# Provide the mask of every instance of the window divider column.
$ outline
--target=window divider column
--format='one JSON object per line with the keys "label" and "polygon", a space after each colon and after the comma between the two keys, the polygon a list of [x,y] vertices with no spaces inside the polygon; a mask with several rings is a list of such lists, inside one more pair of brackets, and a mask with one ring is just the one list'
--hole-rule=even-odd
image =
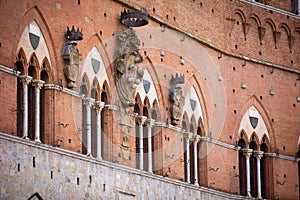
{"label": "window divider column", "polygon": [[22,138],[26,139],[30,139],[28,137],[28,86],[32,80],[32,77],[24,75],[21,75],[20,78],[20,82],[22,82],[23,86],[23,95],[22,93],[23,99],[23,103],[22,101],[23,107],[23,114],[22,112],[23,118],[22,124],[23,128],[23,131]]}
{"label": "window divider column", "polygon": [[96,101],[94,105],[96,109],[96,127],[97,149],[96,148],[97,155],[97,159],[102,160],[102,154],[101,150],[102,146],[102,141],[101,134],[102,136],[101,118],[101,114],[102,110],[104,107],[105,103],[100,101]]}
{"label": "window divider column", "polygon": [[247,187],[247,196],[250,197],[251,197],[251,193],[250,180],[250,157],[252,154],[253,150],[251,149],[243,149],[243,152],[246,157],[246,171]]}

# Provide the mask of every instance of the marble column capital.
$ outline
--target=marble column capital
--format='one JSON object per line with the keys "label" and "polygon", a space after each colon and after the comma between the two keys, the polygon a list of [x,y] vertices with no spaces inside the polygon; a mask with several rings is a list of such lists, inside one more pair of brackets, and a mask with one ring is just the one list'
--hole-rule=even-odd
{"label": "marble column capital", "polygon": [[250,158],[250,157],[252,154],[253,150],[251,149],[242,149],[243,153],[246,157]]}
{"label": "marble column capital", "polygon": [[92,98],[85,98],[84,101],[84,105],[91,107],[94,105],[95,100]]}
{"label": "marble column capital", "polygon": [[189,141],[190,140],[193,138],[193,134],[189,132],[184,132],[184,138]]}
{"label": "marble column capital", "polygon": [[253,151],[253,153],[256,158],[260,160],[262,157],[264,153],[265,152],[261,151],[257,150],[259,151]]}
{"label": "marble column capital", "polygon": [[149,127],[153,127],[155,120],[150,118],[146,120],[146,122]]}
{"label": "marble column capital", "polygon": [[30,83],[33,78],[29,76],[25,75],[21,75],[20,77],[19,75],[20,81],[21,83],[22,81],[23,85],[27,84],[26,85],[30,84]]}
{"label": "marble column capital", "polygon": [[105,103],[101,101],[95,101],[94,105],[96,109],[97,112],[101,112],[101,111],[104,107]]}
{"label": "marble column capital", "polygon": [[200,135],[198,135],[194,134],[192,140],[193,138],[193,142],[197,143],[200,142],[201,138]]}
{"label": "marble column capital", "polygon": [[147,119],[147,117],[143,116],[138,116],[137,118],[139,123],[141,124],[139,125],[144,125]]}
{"label": "marble column capital", "polygon": [[35,79],[33,79],[32,82],[33,86],[37,89],[41,89],[43,85],[43,84],[46,82],[41,80]]}

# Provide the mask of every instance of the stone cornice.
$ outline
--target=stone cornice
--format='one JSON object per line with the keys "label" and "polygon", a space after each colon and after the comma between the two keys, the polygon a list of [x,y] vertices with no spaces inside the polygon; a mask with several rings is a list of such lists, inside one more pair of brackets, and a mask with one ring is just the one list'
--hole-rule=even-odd
{"label": "stone cornice", "polygon": [[19,74],[20,76],[20,72],[16,70],[10,68],[2,65],[0,65],[0,71],[1,71],[14,75],[18,76]]}

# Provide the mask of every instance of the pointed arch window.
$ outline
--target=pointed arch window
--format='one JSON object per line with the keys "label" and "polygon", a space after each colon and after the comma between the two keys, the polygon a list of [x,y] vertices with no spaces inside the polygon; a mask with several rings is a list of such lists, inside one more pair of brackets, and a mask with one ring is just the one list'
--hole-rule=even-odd
{"label": "pointed arch window", "polygon": [[[23,117],[24,107],[23,103],[24,99],[23,90],[23,84],[26,84],[24,83],[23,83],[20,77],[18,77],[17,86],[17,135],[18,137],[22,137],[23,135]],[[15,64],[15,66],[16,70],[20,72],[20,75],[24,75],[24,66],[22,62],[20,61],[21,57],[21,55],[19,52],[18,56],[18,60]]]}
{"label": "pointed arch window", "polygon": [[[45,90],[43,86],[40,91],[40,139],[42,143],[45,143],[47,139],[46,138],[46,107],[47,95]],[[46,70],[42,70],[40,74],[40,79],[46,83],[49,83],[49,78],[48,74]]]}
{"label": "pointed arch window", "polygon": [[[86,154],[87,152],[87,147],[86,149],[87,145],[87,112],[86,112],[84,100],[82,100],[82,154]],[[88,92],[87,88],[85,84],[84,84],[82,85],[81,85],[80,89],[80,93],[86,96],[84,97],[86,97]]]}
{"label": "pointed arch window", "polygon": [[[261,182],[261,195],[263,199],[267,199],[268,197],[267,187],[269,178],[268,173],[269,170],[267,169],[269,168],[268,163],[268,159],[265,155],[261,157],[260,164]],[[268,147],[266,143],[262,143],[259,149],[265,153],[269,152],[268,151]]]}
{"label": "pointed arch window", "polygon": [[[32,140],[34,140],[35,126],[35,89],[32,82],[28,85],[28,98],[27,96],[28,102],[28,138]],[[34,66],[32,65],[30,65],[28,69],[28,75],[34,79],[38,78],[37,77],[37,74]]]}
{"label": "pointed arch window", "polygon": [[[139,121],[137,116],[135,119],[135,134],[136,142],[135,140],[136,148],[136,168],[138,169],[140,165],[139,160],[140,141],[139,140]],[[140,112],[140,109],[138,104],[136,100],[136,102],[134,106],[134,113],[138,116]]]}
{"label": "pointed arch window", "polygon": [[[102,159],[107,160],[109,160],[109,152],[110,154],[109,148],[110,148],[108,140],[109,138],[109,121],[110,115],[109,110],[104,108],[101,113],[101,138],[102,144],[101,149],[102,155]],[[110,102],[108,102],[108,98],[107,89],[105,85],[104,84],[101,94],[101,102],[104,102],[104,105],[106,105]]]}
{"label": "pointed arch window", "polygon": [[[96,158],[97,156],[97,132],[96,128],[97,124],[96,107],[94,105],[91,109],[91,141],[91,148],[92,152],[91,152],[93,157]],[[96,102],[98,95],[95,86],[91,91],[91,98],[95,100]]]}
{"label": "pointed arch window", "polygon": [[[251,196],[253,197],[257,197],[257,163],[256,159],[253,155],[251,156],[250,157],[250,186]],[[249,149],[253,149],[251,150],[255,151],[257,150],[257,145],[255,141],[251,141],[249,145]]]}
{"label": "pointed arch window", "polygon": [[246,176],[246,156],[244,154],[243,149],[247,148],[246,147],[246,144],[243,138],[238,141],[239,151],[238,157],[239,169],[239,181],[240,195],[241,195],[245,196],[246,194],[247,181]]}

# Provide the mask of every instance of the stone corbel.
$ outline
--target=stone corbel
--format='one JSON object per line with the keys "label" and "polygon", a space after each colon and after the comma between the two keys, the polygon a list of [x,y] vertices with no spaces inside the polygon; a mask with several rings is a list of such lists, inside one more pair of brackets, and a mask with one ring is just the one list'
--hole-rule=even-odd
{"label": "stone corbel", "polygon": [[291,35],[289,35],[288,38],[288,43],[290,51],[291,53],[292,51],[292,49],[294,45],[295,39],[295,37]]}
{"label": "stone corbel", "polygon": [[245,41],[246,39],[248,34],[251,26],[250,23],[244,22],[242,23],[244,35]]}
{"label": "stone corbel", "polygon": [[275,44],[275,48],[277,48],[277,44],[279,41],[281,36],[281,32],[277,31],[273,31],[273,35]]}
{"label": "stone corbel", "polygon": [[260,44],[262,44],[262,41],[264,37],[266,30],[267,29],[261,26],[258,27],[258,32],[259,36]]}

